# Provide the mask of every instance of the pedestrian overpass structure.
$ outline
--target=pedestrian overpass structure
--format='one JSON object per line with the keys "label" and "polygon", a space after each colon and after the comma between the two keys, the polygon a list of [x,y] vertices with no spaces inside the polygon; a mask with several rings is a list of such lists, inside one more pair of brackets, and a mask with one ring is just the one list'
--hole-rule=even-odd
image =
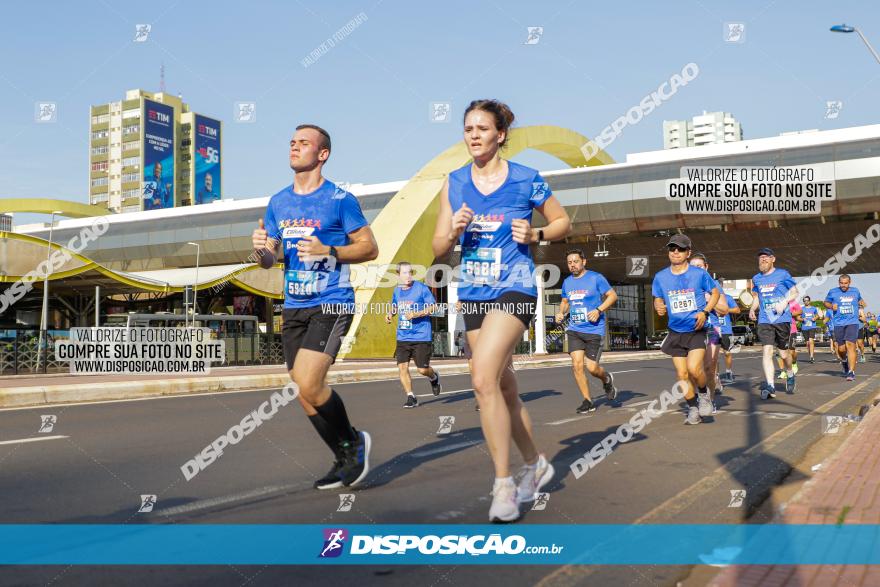
{"label": "pedestrian overpass structure", "polygon": [[[807,275],[877,221],[880,210],[880,124],[714,145],[628,155],[626,162],[615,163],[604,151],[587,161],[581,149],[587,138],[559,127],[528,127],[514,130],[505,156],[512,157],[530,148],[554,155],[570,168],[541,172],[573,221],[573,232],[566,242],[534,247],[535,263],[554,264],[564,269],[564,252],[573,246],[585,250],[590,268],[606,275],[612,283],[637,287],[643,294],[651,275],[666,264],[665,243],[670,233],[681,231],[692,237],[695,248],[709,256],[711,268],[720,278],[741,279],[755,274],[754,250],[763,246],[773,247],[780,265],[797,275]],[[104,295],[144,292],[160,298],[181,292],[186,285],[198,282],[199,300],[228,288],[279,301],[283,282],[281,269],[261,270],[252,263],[250,237],[270,198],[266,196],[239,200],[224,200],[201,206],[107,215],[107,232],[50,274],[52,300],[77,309],[74,299],[92,297],[97,284]],[[665,199],[666,180],[679,178],[683,166],[812,166],[835,183],[836,197],[813,216],[712,215],[681,214],[678,203]],[[464,144],[456,144],[437,156],[408,181],[352,186],[380,244],[380,257],[374,263],[393,263],[403,259],[426,266],[439,261],[455,266],[455,257],[434,260],[429,247],[438,207],[438,194],[447,173],[469,161]],[[0,288],[8,287],[47,258],[50,226],[41,224],[18,226],[14,232],[0,232]],[[51,248],[67,247],[75,236],[106,211],[81,204],[48,200],[0,200],[0,211],[61,211],[66,218],[52,228]],[[393,333],[380,316],[362,315],[353,323],[351,356],[390,356],[394,347]],[[852,273],[875,271],[880,264],[880,251],[871,248],[845,268]],[[390,288],[357,290],[358,303],[390,301]],[[627,275],[627,258],[631,255],[648,259],[649,272],[640,278]],[[535,338],[542,341],[543,320],[536,322]],[[32,295],[15,306],[39,299],[39,287]]]}

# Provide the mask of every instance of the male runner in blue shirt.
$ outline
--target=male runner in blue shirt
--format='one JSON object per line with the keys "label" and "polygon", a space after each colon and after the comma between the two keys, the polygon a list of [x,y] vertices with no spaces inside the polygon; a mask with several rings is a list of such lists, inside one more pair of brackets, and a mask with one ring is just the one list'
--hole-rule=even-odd
{"label": "male runner in blue shirt", "polygon": [[354,311],[354,293],[347,276],[348,264],[370,261],[378,257],[378,246],[355,196],[341,189],[322,176],[322,169],[331,153],[330,135],[317,125],[299,125],[290,143],[289,160],[294,173],[293,183],[271,197],[264,217],[251,237],[262,268],[271,268],[282,256],[284,265],[284,297],[282,339],[285,359],[291,378],[298,387],[300,403],[317,432],[336,456],[330,471],[313,485],[319,490],[358,485],[369,471],[370,435],[364,431],[357,431],[351,426],[342,398],[326,384],[326,375],[341,346],[342,340],[351,324]]}

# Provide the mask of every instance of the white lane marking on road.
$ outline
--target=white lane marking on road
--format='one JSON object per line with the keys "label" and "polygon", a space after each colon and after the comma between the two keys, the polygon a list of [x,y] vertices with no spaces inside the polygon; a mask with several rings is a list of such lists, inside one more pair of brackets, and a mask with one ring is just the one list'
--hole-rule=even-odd
{"label": "white lane marking on road", "polygon": [[477,445],[482,443],[482,441],[468,441],[466,442],[461,442],[447,445],[438,448],[415,452],[411,453],[411,457],[420,458],[454,450],[461,448],[465,448]]}
{"label": "white lane marking on road", "polygon": [[[465,389],[447,391],[443,391],[438,395],[444,395],[461,393],[466,392],[474,392],[473,388],[469,388]],[[416,394],[417,397],[434,397],[432,393],[426,393],[424,394]]]}
{"label": "white lane marking on road", "polygon": [[560,420],[546,423],[546,425],[554,426],[585,419],[589,417],[586,415],[575,417]]}
{"label": "white lane marking on road", "polygon": [[641,369],[632,369],[630,370],[624,370],[618,371],[614,371],[611,373],[616,375],[616,374],[632,372],[641,371]]}
{"label": "white lane marking on road", "polygon": [[20,439],[0,441],[0,445],[9,445],[43,441],[48,440],[52,440],[69,438],[69,436],[63,435],[54,435],[52,436],[47,436],[35,437]]}
{"label": "white lane marking on road", "polygon": [[237,502],[292,490],[303,486],[291,485],[281,485],[279,486],[268,486],[245,492],[202,500],[179,506],[157,510],[152,513],[166,515],[177,515],[197,511],[231,503]]}

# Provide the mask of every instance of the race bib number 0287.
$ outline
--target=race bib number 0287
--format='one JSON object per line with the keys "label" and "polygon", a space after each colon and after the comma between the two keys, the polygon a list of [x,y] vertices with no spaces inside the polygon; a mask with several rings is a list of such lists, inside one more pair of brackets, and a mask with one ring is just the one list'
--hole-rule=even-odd
{"label": "race bib number 0287", "polygon": [[671,307],[670,312],[674,314],[685,313],[696,311],[695,295],[693,291],[688,292],[671,293],[669,297]]}

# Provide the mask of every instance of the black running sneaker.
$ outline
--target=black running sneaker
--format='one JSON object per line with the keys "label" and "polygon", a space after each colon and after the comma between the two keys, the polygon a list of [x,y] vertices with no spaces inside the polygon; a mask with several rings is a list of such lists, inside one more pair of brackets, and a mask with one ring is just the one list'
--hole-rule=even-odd
{"label": "black running sneaker", "polygon": [[407,397],[406,402],[403,406],[405,408],[413,408],[418,406],[418,399],[413,395],[408,393]]}
{"label": "black running sneaker", "polygon": [[576,412],[580,414],[588,413],[590,412],[594,412],[596,409],[595,405],[589,399],[585,399],[582,403],[577,409]]}
{"label": "black running sneaker", "polygon": [[435,372],[435,379],[432,381],[430,381],[432,392],[434,396],[439,396],[442,390],[442,386],[440,383],[440,378],[439,373]]}
{"label": "black running sneaker", "polygon": [[354,443],[344,442],[339,446],[342,453],[342,465],[339,471],[339,476],[344,486],[348,487],[357,485],[365,478],[369,471],[369,455],[371,448],[371,437],[366,431],[357,431],[358,439]]}
{"label": "black running sneaker", "polygon": [[315,481],[314,488],[321,490],[338,488],[343,486],[343,483],[339,476],[339,472],[342,465],[342,461],[336,460],[328,473],[321,478]]}
{"label": "black running sneaker", "polygon": [[618,391],[614,384],[613,374],[610,372],[606,372],[607,376],[607,381],[603,383],[603,386],[606,397],[609,401],[613,401],[617,399]]}

